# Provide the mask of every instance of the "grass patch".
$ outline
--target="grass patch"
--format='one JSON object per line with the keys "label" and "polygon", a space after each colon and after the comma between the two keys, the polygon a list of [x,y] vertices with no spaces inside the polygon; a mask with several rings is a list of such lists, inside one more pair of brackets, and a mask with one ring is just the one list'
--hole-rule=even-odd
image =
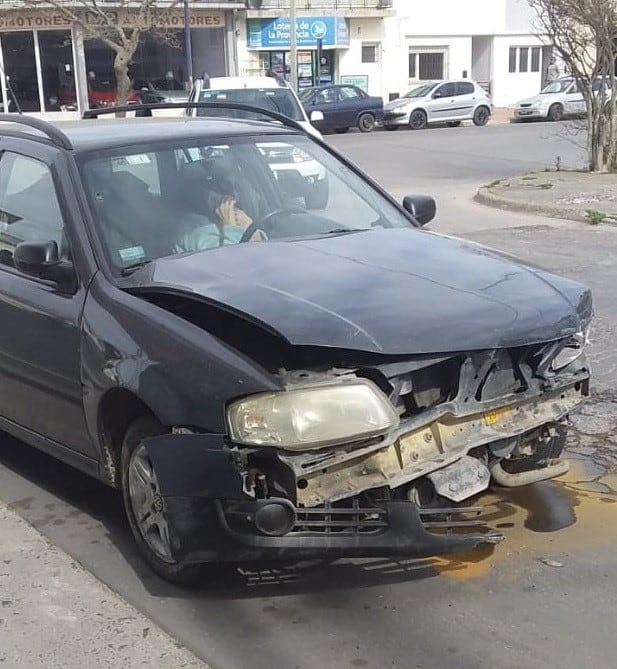
{"label": "grass patch", "polygon": [[605,213],[595,210],[586,210],[586,216],[590,224],[597,225],[603,222],[607,217]]}
{"label": "grass patch", "polygon": [[523,176],[522,179],[523,181],[527,181],[536,180],[538,177],[535,175],[526,175],[528,176]]}

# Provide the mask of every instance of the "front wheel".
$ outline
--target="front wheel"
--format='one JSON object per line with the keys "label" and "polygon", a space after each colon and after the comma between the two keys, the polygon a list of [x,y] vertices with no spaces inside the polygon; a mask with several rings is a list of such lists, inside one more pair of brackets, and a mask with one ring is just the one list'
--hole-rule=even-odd
{"label": "front wheel", "polygon": [[555,122],[563,120],[564,110],[562,104],[554,104],[549,108],[548,117],[549,120]]}
{"label": "front wheel", "polygon": [[375,128],[376,120],[374,115],[370,113],[363,113],[359,118],[357,124],[358,127],[361,132],[366,133],[372,132]]}
{"label": "front wheel", "polygon": [[481,106],[476,109],[474,113],[473,122],[475,126],[484,126],[488,123],[490,116],[490,111],[487,107]]}
{"label": "front wheel", "polygon": [[416,130],[424,129],[427,125],[427,114],[422,110],[415,110],[411,112],[409,123],[411,129]]}
{"label": "front wheel", "polygon": [[189,585],[200,579],[204,572],[204,564],[184,564],[173,559],[168,525],[165,510],[165,503],[160,491],[158,479],[143,441],[148,438],[164,434],[168,431],[153,417],[144,416],[135,420],[130,426],[124,438],[121,459],[122,490],[125,508],[129,524],[141,554],[156,573],[166,580],[178,584]]}

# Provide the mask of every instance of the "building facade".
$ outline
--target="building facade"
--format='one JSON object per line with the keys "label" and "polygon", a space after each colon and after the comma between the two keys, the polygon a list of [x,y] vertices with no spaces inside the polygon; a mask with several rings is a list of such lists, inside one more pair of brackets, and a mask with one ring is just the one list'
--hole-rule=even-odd
{"label": "building facade", "polygon": [[[298,49],[298,82],[300,88],[322,83],[352,83],[388,101],[428,79],[456,77],[473,78],[488,89],[496,106],[506,106],[541,89],[552,53],[551,45],[537,29],[535,15],[525,0],[433,0],[428,4],[413,0],[296,0],[296,38]],[[22,0],[0,0],[0,104],[3,110],[52,113],[89,106],[98,92],[115,89],[112,50],[102,42],[90,38],[60,10],[49,7],[26,7]],[[289,0],[189,0],[192,61],[195,77],[207,72],[210,76],[263,74],[269,69],[290,77],[290,39]],[[185,87],[187,80],[184,17],[181,5],[165,9],[164,0],[147,16],[151,30],[143,35],[129,72],[135,82],[170,78]],[[114,8],[113,0],[106,5],[119,23],[131,26],[136,10]],[[74,11],[83,11],[83,2],[74,0]],[[86,13],[83,20],[97,20]]]}

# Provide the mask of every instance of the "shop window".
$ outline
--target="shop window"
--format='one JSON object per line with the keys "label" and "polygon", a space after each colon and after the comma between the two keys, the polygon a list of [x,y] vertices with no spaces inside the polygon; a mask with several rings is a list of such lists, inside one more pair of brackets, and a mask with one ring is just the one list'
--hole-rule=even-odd
{"label": "shop window", "polygon": [[361,62],[366,64],[377,63],[379,59],[379,45],[372,43],[363,43],[361,49]]}
{"label": "shop window", "polygon": [[4,61],[4,71],[7,82],[7,93],[10,111],[17,111],[17,105],[23,112],[41,111],[40,107],[34,45],[34,35],[32,31],[2,33],[0,37]]}
{"label": "shop window", "polygon": [[446,50],[426,49],[410,49],[409,56],[409,79],[428,80],[445,78],[446,62]]}
{"label": "shop window", "polygon": [[38,36],[41,65],[41,70],[45,110],[50,111],[65,110],[74,106],[76,101],[74,71],[71,37],[70,31],[39,31]]}

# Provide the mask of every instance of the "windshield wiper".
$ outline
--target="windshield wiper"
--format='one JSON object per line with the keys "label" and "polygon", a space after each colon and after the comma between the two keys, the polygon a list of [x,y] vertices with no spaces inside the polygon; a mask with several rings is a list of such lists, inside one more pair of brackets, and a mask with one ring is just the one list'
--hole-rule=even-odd
{"label": "windshield wiper", "polygon": [[327,231],[325,234],[329,235],[342,234],[359,232],[363,232],[369,230],[366,228],[338,228]]}
{"label": "windshield wiper", "polygon": [[138,269],[143,267],[152,262],[151,260],[143,260],[130,264],[121,269],[121,276],[127,276],[131,274]]}

